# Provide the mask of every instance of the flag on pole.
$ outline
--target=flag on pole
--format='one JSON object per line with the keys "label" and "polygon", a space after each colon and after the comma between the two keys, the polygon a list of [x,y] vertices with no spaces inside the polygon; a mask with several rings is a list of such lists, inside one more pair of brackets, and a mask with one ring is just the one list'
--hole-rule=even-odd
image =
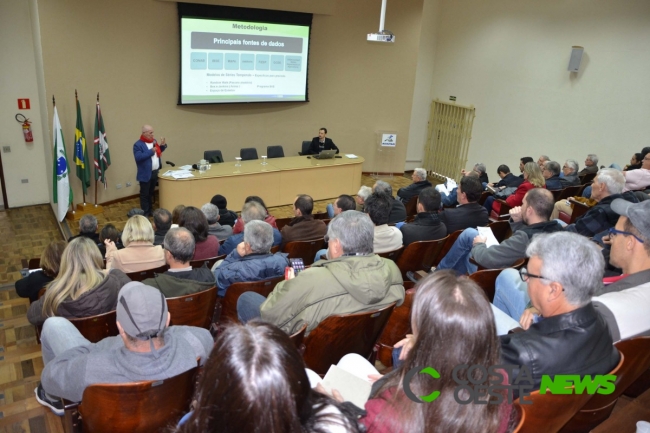
{"label": "flag on pole", "polygon": [[77,111],[77,115],[75,135],[75,154],[74,159],[76,166],[76,171],[77,177],[81,180],[84,196],[87,192],[87,188],[90,187],[90,167],[86,142],[85,134],[83,126],[79,101],[76,101]]}
{"label": "flag on pole", "polygon": [[95,181],[103,183],[105,189],[107,188],[106,171],[111,164],[110,157],[103,119],[101,113],[99,101],[96,105],[96,113],[94,137],[94,153],[95,175]]}
{"label": "flag on pole", "polygon": [[58,204],[57,217],[59,222],[64,220],[67,211],[73,200],[73,196],[69,181],[69,169],[67,160],[64,140],[56,106],[54,107],[53,130],[53,141],[54,145],[53,156],[53,201]]}

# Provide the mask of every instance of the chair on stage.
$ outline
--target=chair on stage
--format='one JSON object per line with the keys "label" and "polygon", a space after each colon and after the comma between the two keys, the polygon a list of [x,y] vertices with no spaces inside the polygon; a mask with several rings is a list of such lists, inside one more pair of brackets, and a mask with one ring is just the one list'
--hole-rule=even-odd
{"label": "chair on stage", "polygon": [[210,163],[220,163],[224,162],[224,161],[221,150],[207,150],[209,151],[204,151],[204,159],[208,161]]}
{"label": "chair on stage", "polygon": [[267,146],[267,156],[269,159],[274,158],[281,158],[285,156],[284,154],[283,147],[280,145],[277,145],[273,146]]}
{"label": "chair on stage", "polygon": [[302,141],[302,148],[300,153],[299,151],[299,155],[303,156],[308,155],[310,154],[309,150],[311,143],[311,141]]}
{"label": "chair on stage", "polygon": [[250,160],[257,160],[258,156],[256,148],[242,148],[240,151],[240,156],[243,161]]}

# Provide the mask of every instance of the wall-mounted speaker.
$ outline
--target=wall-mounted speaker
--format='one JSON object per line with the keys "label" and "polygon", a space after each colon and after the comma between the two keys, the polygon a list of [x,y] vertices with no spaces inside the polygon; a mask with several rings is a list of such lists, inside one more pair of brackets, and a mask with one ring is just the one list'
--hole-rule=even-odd
{"label": "wall-mounted speaker", "polygon": [[573,46],[568,67],[568,71],[573,72],[578,72],[580,67],[582,56],[583,56],[584,48],[580,46]]}

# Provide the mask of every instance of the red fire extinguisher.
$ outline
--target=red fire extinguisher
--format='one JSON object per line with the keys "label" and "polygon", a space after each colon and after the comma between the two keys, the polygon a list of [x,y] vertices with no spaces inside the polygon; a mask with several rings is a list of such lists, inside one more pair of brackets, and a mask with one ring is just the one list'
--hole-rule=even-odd
{"label": "red fire extinguisher", "polygon": [[33,139],[33,135],[31,129],[31,123],[28,118],[27,118],[23,115],[19,113],[15,116],[15,119],[20,123],[22,123],[22,128],[25,142],[30,143],[34,141]]}

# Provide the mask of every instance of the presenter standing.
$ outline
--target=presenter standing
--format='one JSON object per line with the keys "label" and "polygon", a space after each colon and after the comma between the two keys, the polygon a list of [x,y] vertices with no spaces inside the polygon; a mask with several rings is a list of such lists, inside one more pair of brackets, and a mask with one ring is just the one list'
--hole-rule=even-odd
{"label": "presenter standing", "polygon": [[319,130],[318,137],[314,137],[309,148],[310,154],[315,155],[319,154],[322,150],[336,150],[336,154],[338,154],[339,150],[332,140],[326,137],[327,133],[327,129],[323,127]]}
{"label": "presenter standing", "polygon": [[157,182],[158,172],[161,167],[161,161],[160,156],[167,147],[165,138],[161,136],[161,142],[159,143],[155,140],[153,128],[149,125],[142,126],[142,134],[139,140],[134,143],[133,150],[134,156],[137,166],[137,176],[136,178],[140,185],[140,206],[143,211],[145,216],[152,216],[153,212],[152,205],[155,187]]}

